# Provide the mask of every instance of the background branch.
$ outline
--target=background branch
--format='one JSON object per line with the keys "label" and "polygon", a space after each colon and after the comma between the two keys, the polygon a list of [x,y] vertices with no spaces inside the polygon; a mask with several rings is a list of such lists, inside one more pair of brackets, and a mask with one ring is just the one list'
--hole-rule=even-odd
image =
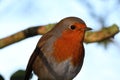
{"label": "background branch", "polygon": [[[55,25],[57,23],[52,23],[54,24],[50,24],[42,26],[37,26],[31,27],[22,31],[16,33],[10,36],[6,37],[2,39],[0,39],[0,49],[5,47],[9,45],[20,41],[33,36],[40,35],[38,34],[42,35],[46,33],[52,29]],[[113,25],[106,28],[102,28],[101,30],[97,31],[92,31],[86,32],[84,41],[85,43],[89,43],[98,42],[103,40],[108,39],[115,36],[115,33],[116,35],[119,31],[119,29],[117,25],[113,24]]]}

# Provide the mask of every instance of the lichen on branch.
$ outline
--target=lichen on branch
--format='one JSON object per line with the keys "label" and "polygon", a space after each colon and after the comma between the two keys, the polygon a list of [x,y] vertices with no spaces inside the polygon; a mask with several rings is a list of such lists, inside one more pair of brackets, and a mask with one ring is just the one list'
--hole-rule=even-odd
{"label": "lichen on branch", "polygon": [[105,40],[106,39],[113,38],[119,31],[119,27],[115,24],[114,24],[111,26],[102,28],[102,29],[98,31],[93,31],[95,32],[92,31],[86,32],[84,42],[87,43],[99,42]]}
{"label": "lichen on branch", "polygon": [[[0,49],[12,44],[20,41],[33,36],[39,35],[43,35],[49,31],[54,27],[56,23],[52,23],[54,24],[50,24],[41,26],[34,26],[29,28],[16,33],[10,36],[6,37],[2,39],[0,39]],[[84,40],[85,43],[89,43],[98,42],[104,40],[108,38],[110,38],[116,35],[119,31],[119,27],[117,25],[113,24],[113,25],[106,28],[102,28],[101,30],[97,31],[92,31],[86,32]]]}

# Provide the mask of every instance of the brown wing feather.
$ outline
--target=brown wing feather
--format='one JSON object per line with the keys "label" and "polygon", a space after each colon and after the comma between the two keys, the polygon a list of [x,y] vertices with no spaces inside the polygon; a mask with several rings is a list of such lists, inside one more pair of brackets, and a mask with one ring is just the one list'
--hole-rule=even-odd
{"label": "brown wing feather", "polygon": [[42,36],[37,45],[37,46],[34,51],[30,58],[27,66],[24,80],[29,80],[30,76],[32,72],[32,66],[37,56],[39,55],[41,47],[43,46],[46,41],[47,40],[52,36],[52,34],[51,36],[48,32],[48,34],[43,35],[43,38]]}
{"label": "brown wing feather", "polygon": [[31,56],[28,63],[26,70],[25,76],[24,80],[29,80],[29,78],[32,72],[32,65],[34,62],[36,58],[39,54],[39,50],[40,50],[37,46],[34,52]]}

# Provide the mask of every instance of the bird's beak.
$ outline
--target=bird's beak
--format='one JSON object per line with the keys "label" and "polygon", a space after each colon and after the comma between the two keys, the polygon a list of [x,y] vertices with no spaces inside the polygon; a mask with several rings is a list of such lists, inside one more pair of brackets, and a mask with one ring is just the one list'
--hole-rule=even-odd
{"label": "bird's beak", "polygon": [[88,31],[93,29],[89,27],[88,27],[84,30]]}

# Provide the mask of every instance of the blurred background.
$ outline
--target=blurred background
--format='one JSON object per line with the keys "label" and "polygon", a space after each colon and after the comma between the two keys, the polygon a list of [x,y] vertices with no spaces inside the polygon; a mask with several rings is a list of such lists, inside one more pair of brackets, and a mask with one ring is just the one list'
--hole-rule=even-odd
{"label": "blurred background", "polygon": [[[85,22],[86,22],[87,26],[91,27],[95,30],[100,30],[101,28],[109,26],[115,23],[119,26],[120,26],[120,0],[0,0],[0,39],[25,29],[31,26],[44,25],[60,21],[62,18],[70,16],[74,16],[82,18]],[[115,37],[106,43],[98,43],[84,44],[86,53],[84,64],[81,71],[74,80],[120,80],[120,33],[118,33]],[[0,49],[0,75],[2,75],[3,76],[5,80],[10,80],[11,75],[15,72],[19,70],[25,70],[30,56],[32,53],[41,35],[33,37],[24,40],[9,46],[2,49]],[[35,75],[34,75],[32,79],[32,80],[36,80],[37,79]]]}

